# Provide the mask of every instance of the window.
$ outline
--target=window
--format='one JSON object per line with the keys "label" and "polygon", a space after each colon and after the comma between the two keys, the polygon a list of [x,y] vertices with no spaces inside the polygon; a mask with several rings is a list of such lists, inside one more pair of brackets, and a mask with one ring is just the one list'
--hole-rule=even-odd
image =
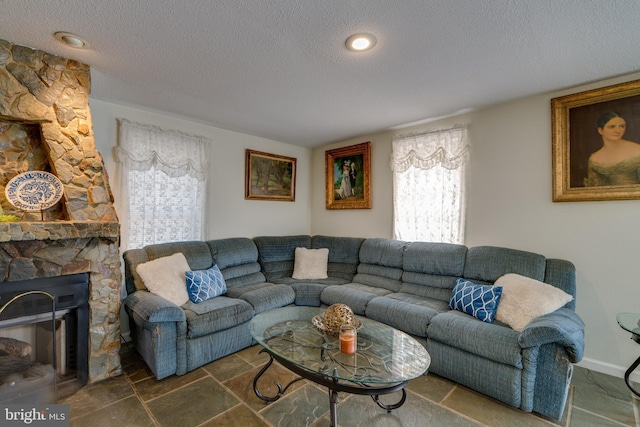
{"label": "window", "polygon": [[204,240],[204,218],[209,141],[203,138],[172,131],[165,131],[153,126],[144,126],[121,119],[119,123],[119,140],[115,152],[118,169],[116,180],[119,190],[118,210],[121,223],[122,249],[139,248],[149,244],[190,240]]}
{"label": "window", "polygon": [[394,238],[407,241],[424,241],[454,243],[464,243],[464,235],[466,199],[465,190],[465,172],[469,151],[467,140],[467,128],[465,126],[421,134],[394,138],[392,145],[391,168],[393,172]]}

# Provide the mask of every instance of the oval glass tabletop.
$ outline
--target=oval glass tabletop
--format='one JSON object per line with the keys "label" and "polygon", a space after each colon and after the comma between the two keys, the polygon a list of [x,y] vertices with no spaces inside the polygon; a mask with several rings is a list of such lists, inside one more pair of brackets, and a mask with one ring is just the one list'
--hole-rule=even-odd
{"label": "oval glass tabletop", "polygon": [[271,354],[309,372],[366,386],[392,384],[407,381],[422,375],[428,368],[430,363],[430,356],[423,346],[411,336],[387,325],[362,317],[357,317],[363,324],[357,335],[357,350],[355,355],[340,353],[339,337],[321,332],[312,325],[312,318],[326,310],[312,307],[286,307],[257,314],[250,322],[248,327],[254,339]]}

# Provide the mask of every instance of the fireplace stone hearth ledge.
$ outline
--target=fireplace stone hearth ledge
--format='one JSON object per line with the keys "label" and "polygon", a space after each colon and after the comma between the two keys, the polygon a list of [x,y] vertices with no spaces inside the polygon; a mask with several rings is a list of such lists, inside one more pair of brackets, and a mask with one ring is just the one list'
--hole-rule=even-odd
{"label": "fireplace stone hearth ledge", "polygon": [[92,237],[102,237],[119,238],[119,223],[115,222],[83,221],[57,221],[55,222],[22,222],[0,223],[0,242],[43,240],[49,240],[72,239]]}

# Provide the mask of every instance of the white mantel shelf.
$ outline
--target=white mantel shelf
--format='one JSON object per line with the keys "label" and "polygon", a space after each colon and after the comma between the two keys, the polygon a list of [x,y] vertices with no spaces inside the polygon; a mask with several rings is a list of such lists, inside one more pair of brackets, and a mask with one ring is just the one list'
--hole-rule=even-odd
{"label": "white mantel shelf", "polygon": [[22,241],[71,239],[96,237],[115,238],[119,237],[119,222],[85,221],[59,221],[47,222],[25,221],[23,222],[12,222],[0,223],[0,242]]}

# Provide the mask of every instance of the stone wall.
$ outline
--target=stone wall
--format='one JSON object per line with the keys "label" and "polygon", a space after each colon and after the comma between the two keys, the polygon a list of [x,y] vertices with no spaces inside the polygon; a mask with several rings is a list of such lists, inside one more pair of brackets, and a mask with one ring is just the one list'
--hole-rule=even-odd
{"label": "stone wall", "polygon": [[[120,373],[120,292],[122,279],[119,250],[119,227],[104,162],[95,147],[89,106],[90,68],[84,64],[0,40],[0,204],[6,214],[16,214],[22,221],[14,223],[0,223],[0,282],[23,280],[86,272],[90,273],[89,306],[89,383],[98,381]],[[46,221],[39,221],[41,213],[25,213],[14,208],[5,198],[4,188],[11,178],[28,170],[46,170],[56,175],[63,182],[64,194],[60,204],[46,213]]]}
{"label": "stone wall", "polygon": [[[0,122],[17,123],[40,126],[43,147],[48,156],[48,167],[64,184],[63,202],[69,220],[117,221],[107,175],[101,155],[95,148],[89,105],[90,71],[87,65],[0,40]],[[25,171],[25,164],[15,151],[20,152],[21,148],[5,141],[0,158],[0,168],[3,172],[0,184],[0,194],[4,195],[4,188],[9,178]],[[5,201],[2,206],[6,213],[14,213],[14,208]]]}

